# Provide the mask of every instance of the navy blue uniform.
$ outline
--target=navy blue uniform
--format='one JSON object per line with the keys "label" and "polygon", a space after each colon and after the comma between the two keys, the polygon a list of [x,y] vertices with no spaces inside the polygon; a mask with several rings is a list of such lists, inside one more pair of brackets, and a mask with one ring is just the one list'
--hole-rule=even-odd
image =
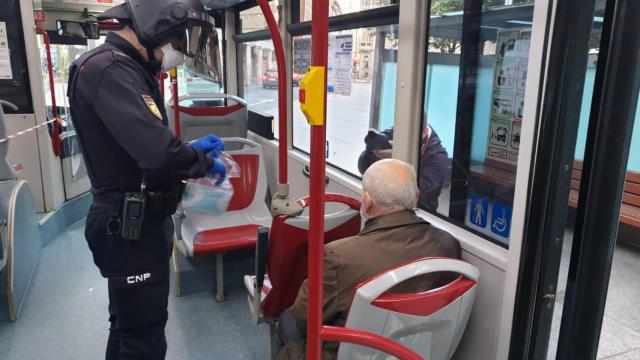
{"label": "navy blue uniform", "polygon": [[[153,69],[131,44],[115,33],[111,33],[104,44],[82,55],[71,67],[69,85],[69,96],[73,121],[81,142],[94,197],[87,219],[85,234],[95,263],[104,277],[108,278],[110,333],[106,359],[163,359],[166,352],[164,329],[167,319],[167,305],[169,289],[168,265],[172,247],[173,227],[170,216],[175,210],[163,202],[163,194],[177,187],[181,179],[202,177],[214,161],[203,152],[181,143],[167,126],[166,112]],[[137,240],[125,240],[120,236],[118,219],[121,211],[124,193],[139,191],[144,173],[148,184],[148,190],[155,193],[159,200],[147,207],[141,238]]]}
{"label": "navy blue uniform", "polygon": [[438,207],[438,200],[443,186],[444,186],[449,170],[449,160],[447,152],[436,132],[431,128],[431,133],[426,140],[426,144],[422,143],[420,158],[419,183],[420,194],[419,203],[419,207],[426,210],[436,211]]}

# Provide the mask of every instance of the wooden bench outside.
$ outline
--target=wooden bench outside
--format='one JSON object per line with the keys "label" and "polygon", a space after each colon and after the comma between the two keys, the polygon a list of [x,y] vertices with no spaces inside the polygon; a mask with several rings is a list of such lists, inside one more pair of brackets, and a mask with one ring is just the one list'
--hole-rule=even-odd
{"label": "wooden bench outside", "polygon": [[[620,213],[620,223],[628,225],[640,229],[640,173],[632,171],[627,171],[624,187],[624,193]],[[569,206],[577,209],[580,187],[580,181],[582,173],[582,161],[576,161],[575,160],[571,178],[571,188],[569,202]]]}

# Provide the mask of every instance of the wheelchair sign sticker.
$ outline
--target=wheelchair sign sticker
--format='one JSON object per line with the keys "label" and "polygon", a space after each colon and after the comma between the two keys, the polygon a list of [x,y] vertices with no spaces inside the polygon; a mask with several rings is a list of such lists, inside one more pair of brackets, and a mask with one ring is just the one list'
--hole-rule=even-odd
{"label": "wheelchair sign sticker", "polygon": [[494,202],[492,207],[491,228],[492,233],[504,238],[508,238],[510,233],[510,225],[511,221],[512,211],[511,207],[505,205],[498,202]]}
{"label": "wheelchair sign sticker", "polygon": [[488,210],[488,197],[480,197],[472,195],[471,201],[470,216],[470,222],[479,227],[485,228],[487,224]]}

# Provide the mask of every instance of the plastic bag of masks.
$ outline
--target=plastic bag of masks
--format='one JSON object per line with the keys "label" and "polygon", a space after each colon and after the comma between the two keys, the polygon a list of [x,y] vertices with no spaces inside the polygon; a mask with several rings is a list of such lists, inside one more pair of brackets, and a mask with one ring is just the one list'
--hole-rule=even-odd
{"label": "plastic bag of masks", "polygon": [[186,187],[181,204],[182,209],[193,211],[209,215],[220,215],[226,211],[234,192],[230,179],[240,177],[240,168],[230,155],[223,152],[220,154],[220,158],[225,164],[227,176],[221,184],[216,185],[217,178],[206,177],[187,181]]}

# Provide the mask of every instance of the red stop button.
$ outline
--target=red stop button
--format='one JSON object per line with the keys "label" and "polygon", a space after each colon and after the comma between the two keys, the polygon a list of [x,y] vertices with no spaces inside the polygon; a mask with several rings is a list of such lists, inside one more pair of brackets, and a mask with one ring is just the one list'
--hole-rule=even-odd
{"label": "red stop button", "polygon": [[301,104],[305,104],[306,102],[306,93],[305,89],[299,89],[299,101]]}

